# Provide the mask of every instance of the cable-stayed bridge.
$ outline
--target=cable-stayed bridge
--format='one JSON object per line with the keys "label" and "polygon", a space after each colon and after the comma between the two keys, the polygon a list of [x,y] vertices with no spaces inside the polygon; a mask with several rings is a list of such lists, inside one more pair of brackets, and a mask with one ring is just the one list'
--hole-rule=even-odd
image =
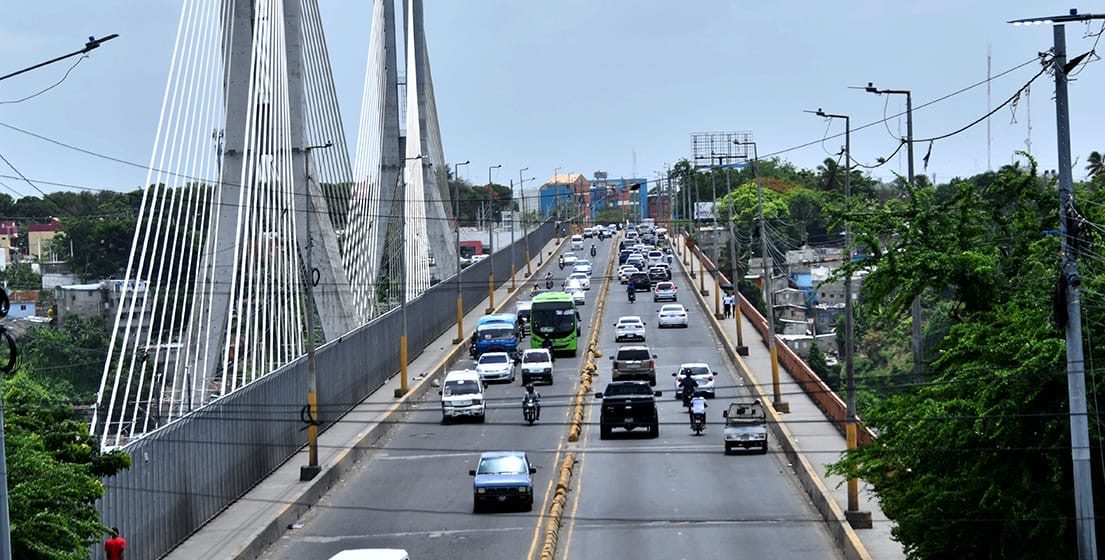
{"label": "cable-stayed bridge", "polygon": [[[368,29],[369,45],[359,123],[352,155],[343,129],[317,1],[310,0],[195,0],[184,3],[138,224],[126,273],[128,290],[117,315],[92,427],[105,447],[118,446],[176,420],[283,367],[304,354],[307,335],[320,342],[335,340],[398,305],[403,278],[408,302],[456,272],[448,183],[422,21],[421,0],[405,1],[405,25],[398,25],[393,2],[376,0]],[[307,334],[307,313],[317,314],[319,331]],[[405,127],[400,127],[400,94],[405,91]],[[313,282],[313,301],[304,299],[306,278]],[[399,62],[405,69],[406,84],[400,84]],[[404,251],[408,270],[403,275],[400,251]]]}

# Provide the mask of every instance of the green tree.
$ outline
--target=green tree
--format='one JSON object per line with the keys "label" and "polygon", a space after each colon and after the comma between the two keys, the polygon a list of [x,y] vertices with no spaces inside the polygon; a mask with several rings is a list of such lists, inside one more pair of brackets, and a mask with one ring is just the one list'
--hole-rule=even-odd
{"label": "green tree", "polygon": [[829,366],[827,362],[824,354],[816,343],[812,344],[809,353],[805,360],[810,369],[832,390],[835,391],[839,388],[839,367]]}
{"label": "green tree", "polygon": [[50,389],[55,396],[81,402],[88,402],[98,389],[109,342],[108,332],[100,321],[70,316],[60,327],[46,326],[32,326],[18,341],[23,360],[20,368],[38,383]]}
{"label": "green tree", "polygon": [[69,403],[58,398],[25,374],[20,373],[4,380],[5,421],[12,550],[14,558],[33,560],[79,560],[87,558],[89,546],[99,541],[106,532],[94,504],[105,492],[101,477],[109,477],[130,466],[130,455],[119,451],[100,454],[97,440],[89,434],[88,426],[76,419]]}
{"label": "green tree", "polygon": [[42,280],[41,275],[33,271],[31,264],[26,262],[10,264],[7,269],[0,271],[0,280],[6,281],[9,290],[40,290],[42,287]]}
{"label": "green tree", "polygon": [[[947,306],[940,319],[947,335],[933,341],[931,374],[910,383],[900,376],[896,389],[868,402],[858,413],[881,434],[877,442],[851,452],[829,472],[862,478],[873,485],[885,513],[897,523],[893,531],[910,558],[1071,557],[1075,555],[1063,332],[1053,327],[1050,300],[1056,277],[1058,239],[1042,232],[1057,228],[1053,185],[1039,178],[1032,161],[1026,169],[1016,165],[935,189],[917,189],[912,199],[891,201],[856,212],[856,240],[868,258],[849,267],[866,270],[859,316],[866,318],[867,340],[877,346],[876,328],[887,332],[882,344],[905,343],[903,323],[913,295],[935,294]],[[1083,293],[1092,298],[1105,283],[1099,272],[1086,268]],[[1092,434],[1093,460],[1100,460],[1100,438]],[[1086,327],[1088,336],[1105,335],[1092,321]],[[884,372],[897,368],[891,359],[875,368]],[[1088,216],[1089,221],[1105,220],[1099,210]],[[1087,359],[1103,358],[1090,345]],[[869,346],[863,356],[882,359]],[[1095,381],[1089,391],[1096,395],[1102,388]],[[1095,488],[1102,483],[1100,472],[1095,472]],[[1089,240],[1098,245],[1101,240],[1091,232]]]}
{"label": "green tree", "polygon": [[[126,268],[136,227],[135,219],[127,217],[106,218],[79,218],[69,219],[62,223],[65,234],[72,246],[72,257],[70,263],[73,272],[86,281],[98,280],[122,275]],[[63,243],[67,252],[69,243]]]}
{"label": "green tree", "polygon": [[1096,151],[1092,151],[1087,159],[1086,169],[1090,178],[1095,179],[1105,174],[1105,160],[1100,152]]}

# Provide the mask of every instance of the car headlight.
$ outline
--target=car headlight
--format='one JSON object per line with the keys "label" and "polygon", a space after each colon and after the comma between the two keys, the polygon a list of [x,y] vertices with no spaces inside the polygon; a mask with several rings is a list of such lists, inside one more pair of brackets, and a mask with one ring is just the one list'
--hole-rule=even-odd
{"label": "car headlight", "polygon": [[552,368],[550,367],[546,368],[545,368],[543,372],[546,373],[552,373]]}
{"label": "car headlight", "polygon": [[477,491],[478,494],[482,494],[486,493],[486,489],[481,487],[482,488],[478,488]]}
{"label": "car headlight", "polygon": [[482,399],[480,398],[475,398],[471,401],[473,405],[477,405],[482,404]]}

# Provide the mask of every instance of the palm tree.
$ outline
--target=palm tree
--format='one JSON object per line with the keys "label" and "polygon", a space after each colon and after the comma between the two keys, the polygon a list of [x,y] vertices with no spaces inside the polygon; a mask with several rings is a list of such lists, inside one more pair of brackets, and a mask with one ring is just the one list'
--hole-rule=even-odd
{"label": "palm tree", "polygon": [[1091,179],[1095,179],[1100,176],[1105,176],[1105,160],[1103,160],[1103,154],[1097,151],[1092,151],[1087,160],[1087,164],[1085,168],[1088,172],[1088,174]]}

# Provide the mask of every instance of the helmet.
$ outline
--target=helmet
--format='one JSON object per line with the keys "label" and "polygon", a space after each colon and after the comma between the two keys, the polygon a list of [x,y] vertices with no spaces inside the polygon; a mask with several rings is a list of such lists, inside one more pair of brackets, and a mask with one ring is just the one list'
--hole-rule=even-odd
{"label": "helmet", "polygon": [[527,392],[533,392],[534,390],[534,385],[531,383],[529,383],[525,385]]}

